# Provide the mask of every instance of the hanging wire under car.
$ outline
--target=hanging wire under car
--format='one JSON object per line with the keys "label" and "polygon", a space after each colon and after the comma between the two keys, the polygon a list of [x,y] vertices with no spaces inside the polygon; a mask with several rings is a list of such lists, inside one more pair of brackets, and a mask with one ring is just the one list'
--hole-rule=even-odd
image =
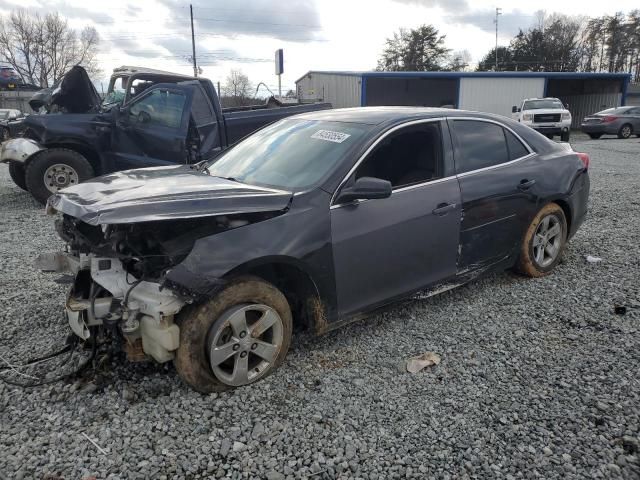
{"label": "hanging wire under car", "polygon": [[0,358],[6,365],[0,366],[0,372],[10,371],[17,375],[36,380],[31,382],[21,382],[7,378],[3,375],[0,375],[0,381],[8,385],[17,386],[24,388],[29,388],[46,385],[67,379],[79,374],[92,364],[97,354],[98,348],[98,343],[94,335],[91,345],[91,353],[87,359],[72,371],[50,378],[46,378],[47,372],[44,377],[39,377],[21,372],[26,367],[31,367],[53,359],[68,352],[70,353],[58,367],[60,368],[67,364],[71,359],[78,346],[78,341],[76,340],[66,345],[60,350],[52,352],[41,357],[30,359],[26,363],[19,365],[14,365],[2,356]]}

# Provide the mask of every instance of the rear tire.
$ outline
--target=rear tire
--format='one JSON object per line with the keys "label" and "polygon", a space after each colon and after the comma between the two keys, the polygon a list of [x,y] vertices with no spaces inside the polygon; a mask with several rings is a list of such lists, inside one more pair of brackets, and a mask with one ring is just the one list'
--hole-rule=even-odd
{"label": "rear tire", "polygon": [[570,136],[570,131],[565,132],[561,133],[561,137],[560,137],[562,142],[569,142]]}
{"label": "rear tire", "polygon": [[557,203],[551,203],[543,207],[534,218],[524,235],[516,268],[521,274],[532,277],[541,277],[550,273],[560,261],[566,244],[567,236],[567,221],[563,210]]}
{"label": "rear tire", "polygon": [[626,139],[630,138],[633,133],[633,127],[629,124],[625,124],[620,127],[620,128],[617,135],[619,139]]}
{"label": "rear tire", "polygon": [[588,133],[589,137],[592,139],[598,139],[603,135],[600,133]]}
{"label": "rear tire", "polygon": [[61,148],[51,148],[38,153],[29,161],[25,174],[26,182],[29,191],[38,202],[45,204],[48,197],[55,193],[60,189],[80,183],[94,177],[94,169],[84,156],[72,150]]}
{"label": "rear tire", "polygon": [[[282,363],[290,346],[292,333],[292,317],[290,307],[283,293],[274,286],[256,277],[248,276],[239,278],[231,282],[211,300],[201,305],[188,308],[179,315],[178,322],[180,329],[180,342],[174,362],[179,376],[194,389],[203,393],[218,392],[245,385],[261,380],[277,369]],[[271,334],[271,341],[254,330],[260,321],[267,318],[266,312],[270,312],[271,318],[277,318],[270,331],[265,329],[265,335]],[[253,342],[260,342],[260,349],[267,343],[272,344],[272,361],[265,361],[263,356],[255,353]],[[236,320],[239,310],[243,315],[248,312],[244,317],[246,330],[236,332]],[[216,348],[220,352],[227,350],[229,346],[234,346],[229,356],[219,353],[224,360],[212,361],[211,357]],[[242,361],[241,356],[249,373],[243,380],[235,373]],[[251,307],[263,312],[252,315]]]}
{"label": "rear tire", "polygon": [[22,163],[15,162],[11,161],[13,162],[9,162],[9,173],[11,178],[16,185],[23,190],[28,190],[27,188],[25,176],[25,169]]}

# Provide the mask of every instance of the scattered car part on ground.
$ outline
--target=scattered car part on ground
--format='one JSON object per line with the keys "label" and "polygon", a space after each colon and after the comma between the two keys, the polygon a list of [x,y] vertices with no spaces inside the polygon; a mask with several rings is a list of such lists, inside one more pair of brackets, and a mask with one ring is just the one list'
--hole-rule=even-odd
{"label": "scattered car part on ground", "polygon": [[538,277],[548,274],[559,262],[565,246],[584,220],[589,192],[588,156],[557,144],[521,124],[493,115],[442,109],[383,107],[315,112],[280,121],[253,134],[217,158],[199,164],[125,171],[90,180],[52,195],[46,210],[61,214],[55,226],[69,251],[42,257],[39,267],[75,276],[66,307],[71,330],[82,339],[91,338],[91,327],[116,328],[130,352],[143,352],[160,363],[174,359],[180,376],[197,391],[210,392],[248,384],[267,376],[282,362],[290,344],[293,322],[321,334],[425,288],[435,292],[461,285],[484,273],[514,266],[527,276]]}
{"label": "scattered car part on ground", "polygon": [[441,357],[437,354],[433,352],[425,352],[423,354],[409,358],[406,363],[406,368],[407,372],[412,373],[416,373],[428,367],[438,365],[441,361]]}
{"label": "scattered car part on ground", "polygon": [[[221,109],[214,86],[209,80],[136,67],[124,67],[115,70],[110,85],[111,92],[103,103],[83,67],[75,66],[64,76],[59,85],[35,95],[31,102],[32,108],[65,113],[32,115],[22,121],[23,137],[4,142],[0,150],[0,163],[19,164],[11,169],[12,177],[21,188],[26,187],[36,200],[44,204],[49,196],[68,186],[85,181],[95,176],[132,168],[178,164],[193,164],[213,158],[226,148],[252,132],[274,121],[299,113],[330,108],[330,104],[322,103],[266,108]],[[119,83],[124,90],[117,89]]]}
{"label": "scattered car part on ground", "polygon": [[640,106],[624,106],[622,107],[610,108],[585,117],[582,122],[581,126],[581,130],[586,133],[593,139],[598,139],[604,135],[615,135],[619,138],[624,139],[631,137],[634,133],[637,137],[640,137]]}
{"label": "scattered car part on ground", "polygon": [[538,131],[551,139],[556,135],[560,136],[561,141],[568,142],[570,138],[571,122],[571,114],[568,109],[558,98],[548,97],[546,98],[530,98],[523,100],[521,106],[512,106],[512,118]]}

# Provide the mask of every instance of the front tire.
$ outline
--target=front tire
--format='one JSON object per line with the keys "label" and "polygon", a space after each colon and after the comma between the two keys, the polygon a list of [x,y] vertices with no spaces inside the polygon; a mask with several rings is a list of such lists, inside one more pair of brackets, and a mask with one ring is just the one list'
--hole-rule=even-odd
{"label": "front tire", "polygon": [[51,148],[38,153],[28,164],[25,175],[28,190],[38,202],[45,204],[48,197],[62,189],[85,181],[94,177],[94,169],[84,156],[72,150],[61,148]]}
{"label": "front tire", "polygon": [[620,128],[617,135],[619,139],[626,139],[630,138],[633,133],[633,129],[631,125],[629,124],[625,124],[620,127]]}
{"label": "front tire", "polygon": [[561,133],[561,141],[564,142],[569,142],[570,136],[570,131],[565,132]]}
{"label": "front tire", "polygon": [[5,127],[2,127],[1,138],[1,140],[2,142],[7,141],[11,138],[11,136],[9,128]]}
{"label": "front tire", "polygon": [[588,134],[591,139],[598,139],[603,135],[600,133],[590,133]]}
{"label": "front tire", "polygon": [[557,203],[551,203],[543,207],[533,219],[524,236],[520,250],[519,258],[516,267],[519,272],[529,277],[541,277],[550,273],[560,261],[566,244],[567,236],[567,221],[563,210]]}
{"label": "front tire", "polygon": [[231,282],[210,301],[183,311],[178,321],[180,328],[180,342],[174,362],[179,376],[194,389],[204,393],[217,392],[250,384],[266,377],[281,365],[290,346],[292,331],[292,317],[290,307],[283,293],[274,286],[256,277],[242,277]]}
{"label": "front tire", "polygon": [[15,162],[11,161],[13,162],[9,162],[9,173],[11,178],[16,185],[23,190],[28,190],[27,188],[25,176],[25,169],[22,163]]}

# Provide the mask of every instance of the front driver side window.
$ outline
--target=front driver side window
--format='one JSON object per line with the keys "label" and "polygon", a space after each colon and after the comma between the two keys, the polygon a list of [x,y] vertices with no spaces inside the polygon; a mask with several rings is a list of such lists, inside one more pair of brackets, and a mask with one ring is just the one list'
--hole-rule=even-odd
{"label": "front driver side window", "polygon": [[390,181],[394,189],[400,188],[433,180],[441,176],[442,153],[442,144],[439,123],[433,122],[405,127],[385,137],[368,156],[355,172],[355,179],[363,177],[374,177]]}
{"label": "front driver side window", "polygon": [[131,105],[129,109],[129,117],[132,124],[144,126],[162,126],[172,128],[179,128],[182,120],[183,112],[186,99],[184,93],[160,89],[156,89]]}

